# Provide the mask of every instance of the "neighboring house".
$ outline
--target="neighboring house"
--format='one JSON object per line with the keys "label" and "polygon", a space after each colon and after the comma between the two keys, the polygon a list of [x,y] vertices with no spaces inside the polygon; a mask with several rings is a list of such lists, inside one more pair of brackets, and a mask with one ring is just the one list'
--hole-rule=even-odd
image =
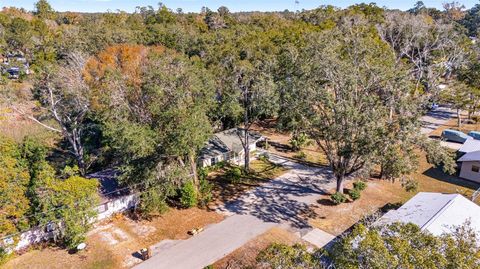
{"label": "neighboring house", "polygon": [[[244,157],[242,142],[244,138],[245,130],[240,128],[235,128],[214,134],[212,138],[207,143],[200,153],[198,161],[199,166],[202,167],[210,166],[220,162],[227,161],[236,164],[241,164]],[[258,134],[249,132],[249,148],[250,152],[256,150],[256,144],[260,141],[264,140],[265,138]]]}
{"label": "neighboring house", "polygon": [[444,233],[449,233],[453,232],[455,228],[469,222],[472,228],[480,235],[480,207],[476,204],[459,194],[452,194],[432,193],[420,192],[397,210],[392,210],[388,212],[377,221],[374,225],[384,225],[398,222],[405,223],[412,223],[417,225],[423,230],[429,231],[434,235],[440,235]]}
{"label": "neighboring house", "polygon": [[460,177],[468,180],[480,183],[480,141],[473,139],[468,139],[462,146],[459,150],[458,154],[460,158],[457,160],[460,164]]}

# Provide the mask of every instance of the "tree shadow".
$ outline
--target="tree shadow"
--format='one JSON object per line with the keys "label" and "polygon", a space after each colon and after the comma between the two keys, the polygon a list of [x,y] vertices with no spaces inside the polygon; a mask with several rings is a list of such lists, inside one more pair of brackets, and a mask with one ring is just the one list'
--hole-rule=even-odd
{"label": "tree shadow", "polygon": [[457,177],[457,176],[445,174],[443,171],[437,168],[431,167],[431,168],[423,172],[423,175],[433,178],[437,180],[445,182],[469,189],[476,191],[479,187],[480,189],[480,184]]}
{"label": "tree shadow", "polygon": [[266,222],[277,223],[289,223],[292,227],[302,229],[311,227],[308,222],[309,218],[313,218],[318,217],[311,205],[314,205],[319,195],[327,194],[328,189],[322,188],[331,182],[331,173],[326,169],[307,169],[311,172],[304,171],[295,174],[291,173],[287,176],[267,183],[254,189],[237,200],[226,204],[217,210],[243,215],[252,215]]}

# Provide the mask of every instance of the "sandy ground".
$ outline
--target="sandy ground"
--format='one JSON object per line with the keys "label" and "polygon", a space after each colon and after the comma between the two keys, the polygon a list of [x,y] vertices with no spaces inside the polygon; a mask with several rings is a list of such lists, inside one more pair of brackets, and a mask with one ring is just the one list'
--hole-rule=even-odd
{"label": "sandy ground", "polygon": [[198,209],[178,210],[172,209],[165,214],[150,221],[134,221],[121,215],[115,218],[110,221],[99,224],[93,230],[89,232],[86,251],[75,254],[69,254],[66,250],[55,248],[45,248],[30,251],[9,261],[3,268],[15,269],[24,268],[40,269],[47,268],[56,268],[60,269],[67,268],[129,268],[141,261],[136,253],[139,249],[147,247],[163,239],[174,239],[176,240],[189,238],[188,231],[194,228],[201,227],[223,220],[224,216],[216,213]]}

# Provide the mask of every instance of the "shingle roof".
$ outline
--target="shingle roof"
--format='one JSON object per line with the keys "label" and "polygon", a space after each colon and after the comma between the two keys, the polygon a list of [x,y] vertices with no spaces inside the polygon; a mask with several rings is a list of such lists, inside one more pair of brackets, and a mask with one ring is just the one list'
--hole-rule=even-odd
{"label": "shingle roof", "polygon": [[435,235],[440,235],[443,233],[450,233],[454,227],[460,226],[469,220],[473,229],[480,233],[480,207],[466,198],[459,194],[452,194],[430,193],[420,192],[397,210],[391,210],[376,222],[376,225],[389,224],[397,222],[408,223],[413,223],[419,226],[423,230],[427,230]]}
{"label": "shingle roof", "polygon": [[[237,153],[243,150],[242,144],[242,140],[245,130],[240,128],[233,128],[215,134],[207,143],[200,153],[200,158],[207,159],[215,157],[221,154],[227,153],[232,151]],[[249,138],[250,144],[256,143],[263,136],[250,132],[249,133]]]}

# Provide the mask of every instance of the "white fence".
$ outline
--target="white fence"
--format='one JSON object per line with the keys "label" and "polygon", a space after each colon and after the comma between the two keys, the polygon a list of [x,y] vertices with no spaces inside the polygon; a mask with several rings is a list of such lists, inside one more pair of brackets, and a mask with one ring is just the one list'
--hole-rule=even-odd
{"label": "white fence", "polygon": [[[26,248],[31,245],[40,243],[52,239],[54,235],[54,231],[49,231],[48,225],[45,227],[35,227],[25,232],[5,238],[0,242],[0,246],[4,248],[10,252],[14,251],[18,251]],[[139,200],[138,194],[132,194],[130,195],[124,196],[116,198],[104,203],[97,207],[98,214],[96,219],[93,221],[99,221],[108,218],[114,214],[119,213],[125,211],[134,207],[138,204]]]}

